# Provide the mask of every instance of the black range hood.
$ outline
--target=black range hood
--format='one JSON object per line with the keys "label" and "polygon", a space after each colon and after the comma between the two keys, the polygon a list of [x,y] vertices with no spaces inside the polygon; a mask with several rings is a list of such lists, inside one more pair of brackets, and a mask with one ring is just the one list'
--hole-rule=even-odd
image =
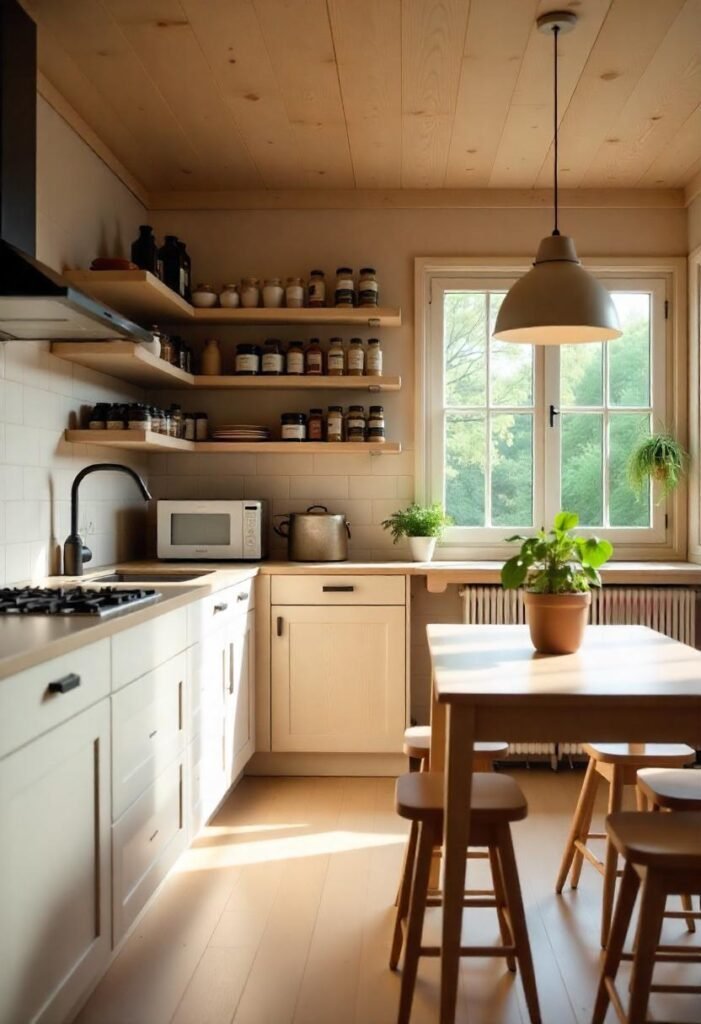
{"label": "black range hood", "polygon": [[151,334],[125,317],[74,288],[58,274],[35,258],[36,224],[36,25],[16,0],[0,0],[0,338],[23,340],[102,340],[125,338],[137,341],[151,341]]}

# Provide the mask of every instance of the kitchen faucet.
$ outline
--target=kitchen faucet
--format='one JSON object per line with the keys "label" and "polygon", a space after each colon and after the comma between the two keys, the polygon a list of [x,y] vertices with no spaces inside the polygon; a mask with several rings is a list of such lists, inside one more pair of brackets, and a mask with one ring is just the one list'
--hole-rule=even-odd
{"label": "kitchen faucet", "polygon": [[92,559],[92,552],[84,543],[78,532],[78,493],[79,485],[86,476],[97,471],[117,471],[125,473],[133,478],[146,501],[150,500],[152,496],[143,480],[131,467],[119,464],[104,463],[90,465],[81,470],[74,479],[71,490],[71,532],[64,545],[63,570],[63,575],[70,576],[79,576],[83,574],[83,566]]}

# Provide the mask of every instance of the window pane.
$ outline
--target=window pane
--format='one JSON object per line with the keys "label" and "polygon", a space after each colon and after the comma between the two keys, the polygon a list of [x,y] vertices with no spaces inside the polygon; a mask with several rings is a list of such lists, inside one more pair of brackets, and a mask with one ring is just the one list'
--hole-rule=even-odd
{"label": "window pane", "polygon": [[446,510],[457,526],[485,526],[486,421],[484,415],[449,413],[446,420],[445,455],[445,498]]}
{"label": "window pane", "polygon": [[623,335],[609,344],[609,406],[650,406],[650,295],[646,293],[635,293],[613,292],[612,297],[617,310]]}
{"label": "window pane", "polygon": [[446,293],[444,297],[444,348],[445,370],[445,401],[448,406],[483,406],[486,401],[486,364],[487,318],[486,297],[483,292],[462,292]]}
{"label": "window pane", "polygon": [[533,405],[533,346],[498,341],[492,339],[490,343],[491,401],[492,406],[505,406],[516,407]]}
{"label": "window pane", "polygon": [[609,522],[611,526],[624,527],[650,527],[650,490],[647,486],[641,494],[633,490],[628,482],[627,467],[630,454],[643,437],[648,434],[651,424],[649,414],[612,414],[609,424]]}
{"label": "window pane", "polygon": [[491,424],[491,518],[493,526],[533,526],[533,418],[531,414],[499,414],[492,417]]}
{"label": "window pane", "polygon": [[562,416],[561,474],[562,478],[562,509],[578,513],[582,526],[603,526],[603,415],[596,413],[567,413]]}
{"label": "window pane", "polygon": [[603,406],[603,347],[601,343],[592,344],[564,345],[560,347],[561,361],[561,405],[565,407]]}

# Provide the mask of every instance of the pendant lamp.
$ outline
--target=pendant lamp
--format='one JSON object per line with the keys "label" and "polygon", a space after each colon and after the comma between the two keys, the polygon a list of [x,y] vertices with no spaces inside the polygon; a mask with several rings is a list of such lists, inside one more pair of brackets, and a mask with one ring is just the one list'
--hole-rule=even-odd
{"label": "pendant lamp", "polygon": [[583,268],[577,256],[573,239],[560,234],[558,227],[558,54],[557,50],[559,34],[571,31],[578,20],[573,12],[552,11],[539,17],[536,24],[540,32],[552,34],[554,46],[554,227],[551,235],[542,239],[532,269],[515,283],[504,298],[496,320],[494,338],[505,341],[531,344],[554,345],[606,341],[620,337],[621,332],[615,307],[606,288]]}

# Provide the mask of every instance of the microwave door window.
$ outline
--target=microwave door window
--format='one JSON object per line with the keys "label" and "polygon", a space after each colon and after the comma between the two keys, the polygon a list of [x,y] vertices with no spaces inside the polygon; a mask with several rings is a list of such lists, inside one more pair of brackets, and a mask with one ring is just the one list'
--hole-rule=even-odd
{"label": "microwave door window", "polygon": [[227,513],[174,513],[171,517],[171,543],[175,546],[229,546],[231,542],[231,516]]}

